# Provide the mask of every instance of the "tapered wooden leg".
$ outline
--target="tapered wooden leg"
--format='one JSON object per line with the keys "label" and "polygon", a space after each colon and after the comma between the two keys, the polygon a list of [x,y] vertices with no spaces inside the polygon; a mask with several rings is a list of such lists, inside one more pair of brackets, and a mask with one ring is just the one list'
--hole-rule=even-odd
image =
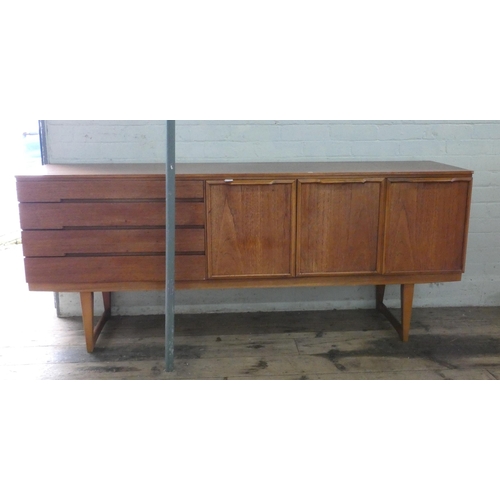
{"label": "tapered wooden leg", "polygon": [[409,334],[412,311],[413,298],[414,294],[414,284],[401,284],[401,313],[402,319],[401,324],[402,328],[401,335],[401,339],[405,342],[409,340]]}
{"label": "tapered wooden leg", "polygon": [[111,292],[102,292],[103,301],[104,305],[104,310],[106,311],[110,311],[111,309]]}
{"label": "tapered wooden leg", "polygon": [[414,290],[414,284],[401,284],[401,321],[398,320],[389,310],[383,302],[385,290],[385,285],[376,285],[376,310],[382,313],[389,320],[400,336],[401,340],[405,342],[409,340],[409,336]]}
{"label": "tapered wooden leg", "polygon": [[83,324],[85,336],[87,351],[89,353],[93,352],[95,344],[94,339],[93,325],[94,307],[94,292],[80,292],[80,296],[82,311]]}
{"label": "tapered wooden leg", "polygon": [[104,307],[104,312],[95,327],[95,329],[93,324],[94,310],[94,292],[80,292],[80,297],[81,301],[83,322],[86,344],[88,354],[93,352],[96,342],[106,322],[111,315],[111,292],[102,292]]}

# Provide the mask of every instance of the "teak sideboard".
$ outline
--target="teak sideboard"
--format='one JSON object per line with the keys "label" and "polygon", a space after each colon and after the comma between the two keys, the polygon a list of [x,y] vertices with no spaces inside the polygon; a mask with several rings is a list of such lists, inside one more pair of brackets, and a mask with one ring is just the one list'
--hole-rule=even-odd
{"label": "teak sideboard", "polygon": [[[464,271],[472,184],[472,171],[433,162],[351,162],[204,164],[176,164],[175,263],[176,288],[216,288],[357,285],[376,285],[375,307],[388,318],[404,341],[408,341],[414,288],[419,283],[459,281]],[[16,176],[26,276],[30,290],[80,292],[87,351],[92,352],[101,329],[111,313],[111,291],[165,289],[165,164],[94,164],[89,165],[45,165],[42,172]],[[401,322],[382,303],[387,284],[401,284]],[[102,292],[106,311],[94,327],[94,292]]]}

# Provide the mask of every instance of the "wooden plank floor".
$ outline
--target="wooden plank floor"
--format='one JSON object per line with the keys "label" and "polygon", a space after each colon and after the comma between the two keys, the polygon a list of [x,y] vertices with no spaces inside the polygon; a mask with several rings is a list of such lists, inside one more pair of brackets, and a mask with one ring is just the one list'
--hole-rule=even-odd
{"label": "wooden plank floor", "polygon": [[176,316],[175,371],[171,373],[164,372],[164,318],[160,316],[114,317],[106,324],[93,354],[86,353],[81,318],[56,318],[52,293],[28,292],[24,280],[20,247],[0,250],[1,271],[4,281],[0,298],[7,314],[0,336],[0,380],[74,379],[250,379],[254,380],[361,379],[500,379],[500,308],[430,308],[414,310],[409,343],[402,343],[388,322],[378,312],[367,310],[225,314],[181,315]]}

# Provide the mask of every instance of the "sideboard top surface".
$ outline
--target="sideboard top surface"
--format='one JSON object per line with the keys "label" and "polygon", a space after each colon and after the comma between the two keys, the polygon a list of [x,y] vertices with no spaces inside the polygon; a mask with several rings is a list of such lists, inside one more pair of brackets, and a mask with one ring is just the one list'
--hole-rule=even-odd
{"label": "sideboard top surface", "polygon": [[[211,176],[271,177],[275,175],[291,175],[299,177],[337,175],[418,175],[429,175],[433,176],[446,175],[463,175],[470,176],[473,171],[432,161],[367,161],[365,162],[294,162],[198,163],[176,163],[176,174],[192,178],[204,178]],[[104,164],[49,164],[19,172],[16,176],[19,181],[28,180],[44,177],[63,177],[86,176],[97,177],[122,175],[133,176],[152,175],[165,176],[165,163],[106,163]]]}

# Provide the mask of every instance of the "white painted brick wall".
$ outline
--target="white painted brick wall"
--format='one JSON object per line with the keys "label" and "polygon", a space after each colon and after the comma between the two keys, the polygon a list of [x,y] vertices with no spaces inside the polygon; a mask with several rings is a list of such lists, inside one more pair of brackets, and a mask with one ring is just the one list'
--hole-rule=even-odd
{"label": "white painted brick wall", "polygon": [[[466,274],[461,282],[416,286],[415,306],[477,306],[500,305],[500,122],[454,121],[268,121],[176,121],[176,159],[181,162],[368,160],[433,160],[475,170]],[[53,163],[104,162],[161,162],[165,160],[165,121],[47,121],[48,160]],[[183,291],[177,292],[177,311],[182,312],[308,309],[373,307],[373,287],[348,287],[302,289]],[[155,292],[115,294],[114,313],[127,314],[162,313],[164,294]],[[79,314],[79,300],[72,294],[60,294],[60,310],[63,315]],[[398,287],[388,287],[388,305],[398,306]]]}

